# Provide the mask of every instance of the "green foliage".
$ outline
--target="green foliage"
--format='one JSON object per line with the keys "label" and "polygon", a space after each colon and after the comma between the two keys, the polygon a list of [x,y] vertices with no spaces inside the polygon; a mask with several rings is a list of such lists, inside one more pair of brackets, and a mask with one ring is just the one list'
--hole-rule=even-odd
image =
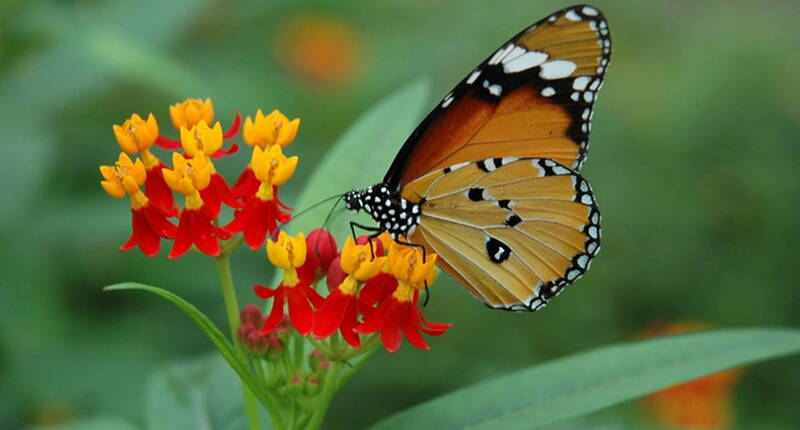
{"label": "green foliage", "polygon": [[564,419],[577,417],[682,382],[688,381],[714,372],[763,360],[800,352],[800,330],[742,329],[713,331],[644,341],[623,345],[606,347],[590,352],[578,354],[490,380],[446,395],[395,415],[373,426],[371,430],[387,430],[413,428],[459,429],[531,429]]}

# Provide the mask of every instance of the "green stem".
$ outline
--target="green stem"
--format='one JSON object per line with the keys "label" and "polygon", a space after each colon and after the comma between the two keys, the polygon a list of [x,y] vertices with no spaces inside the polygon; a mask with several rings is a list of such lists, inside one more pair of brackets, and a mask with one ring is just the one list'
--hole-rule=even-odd
{"label": "green stem", "polygon": [[[239,309],[235,292],[228,253],[223,253],[214,259],[215,261],[219,275],[227,315],[233,343],[237,346],[237,350],[239,357],[246,360],[247,356],[237,338],[237,334],[239,326]],[[261,424],[255,396],[253,394],[243,381],[242,386],[246,412],[248,417],[249,425],[250,430],[261,430]],[[270,405],[263,405],[269,410],[275,427],[278,428],[282,427],[277,414],[277,409]]]}
{"label": "green stem", "polygon": [[339,373],[343,363],[337,361],[333,361],[329,371],[325,378],[320,396],[319,403],[315,409],[308,425],[306,428],[309,430],[316,430],[320,428],[324,419],[326,412],[334,394],[338,391],[339,383],[338,385]]}

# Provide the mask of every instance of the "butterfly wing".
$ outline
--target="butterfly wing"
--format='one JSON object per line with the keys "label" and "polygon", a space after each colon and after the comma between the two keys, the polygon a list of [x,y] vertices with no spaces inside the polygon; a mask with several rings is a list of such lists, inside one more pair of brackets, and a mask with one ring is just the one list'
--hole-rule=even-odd
{"label": "butterfly wing", "polygon": [[438,260],[440,267],[462,283],[472,294],[490,307],[511,310],[539,310],[550,299],[585,272],[599,249],[600,235],[600,217],[590,186],[579,174],[548,159],[506,157],[459,164],[427,174],[403,187],[402,197],[422,205],[420,222],[411,238],[412,242],[422,244],[442,257]]}
{"label": "butterfly wing", "polygon": [[446,96],[415,130],[403,146],[386,175],[384,182],[393,186],[402,186],[429,172],[449,166],[494,156],[548,158],[578,171],[586,156],[593,105],[609,62],[611,43],[607,23],[603,15],[593,7],[580,5],[561,10],[522,31],[477,67]]}

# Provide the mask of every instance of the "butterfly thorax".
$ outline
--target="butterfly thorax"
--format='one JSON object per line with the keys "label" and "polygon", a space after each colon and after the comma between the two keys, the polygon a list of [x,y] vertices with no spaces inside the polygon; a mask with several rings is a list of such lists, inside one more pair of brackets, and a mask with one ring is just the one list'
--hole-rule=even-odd
{"label": "butterfly thorax", "polygon": [[344,198],[347,208],[356,212],[363,210],[373,218],[378,225],[379,230],[389,232],[395,239],[413,234],[415,228],[420,222],[420,204],[414,203],[401,197],[399,191],[394,191],[386,184],[377,184],[362,190],[354,190],[345,194]]}

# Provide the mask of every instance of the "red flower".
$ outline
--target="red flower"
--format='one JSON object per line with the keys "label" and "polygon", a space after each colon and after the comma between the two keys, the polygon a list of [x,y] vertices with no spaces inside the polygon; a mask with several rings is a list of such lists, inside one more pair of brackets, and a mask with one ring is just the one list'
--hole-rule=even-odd
{"label": "red flower", "polygon": [[388,273],[380,273],[375,277],[366,282],[359,295],[359,298],[365,303],[370,306],[379,305],[395,291],[398,285],[398,280]]}
{"label": "red flower", "polygon": [[129,239],[120,248],[121,251],[127,251],[137,245],[145,255],[152,257],[156,256],[160,250],[161,238],[174,238],[176,235],[176,226],[167,220],[161,209],[151,204],[147,204],[137,209],[132,207],[132,233]]}
{"label": "red flower", "polygon": [[289,286],[282,283],[276,288],[272,289],[261,285],[256,285],[254,289],[257,296],[263,299],[274,298],[271,311],[260,331],[264,335],[269,334],[279,326],[284,314],[284,304],[288,303],[288,313],[291,321],[297,332],[304,336],[308,335],[312,329],[314,318],[314,311],[312,306],[317,307],[321,306],[324,300],[319,294],[310,287],[311,283],[307,278],[293,286]]}
{"label": "red flower", "polygon": [[[183,102],[170,106],[170,114],[173,125],[178,131],[182,128],[189,130],[201,123],[210,124],[214,123],[214,114],[213,103],[208,97],[205,101],[197,99],[188,99]],[[238,151],[238,145],[234,143],[228,150],[222,148],[221,143],[224,140],[228,140],[234,137],[238,134],[241,124],[241,116],[237,111],[231,126],[224,134],[220,133],[220,143],[206,151],[206,155],[213,159],[217,159],[234,153]],[[158,135],[155,143],[164,149],[173,150],[179,149],[184,145],[182,141],[170,139],[162,135]]]}
{"label": "red flower", "polygon": [[181,212],[177,234],[171,251],[168,258],[173,259],[179,258],[189,250],[192,244],[196,245],[200,251],[210,256],[218,256],[221,252],[221,247],[217,239],[226,239],[230,238],[231,234],[212,223],[214,219],[209,216],[208,212],[202,208],[192,209],[187,207]]}
{"label": "red flower", "polygon": [[[354,329],[356,333],[367,334],[380,331],[383,345],[391,353],[399,349],[404,335],[411,344],[422,349],[430,349],[420,331],[432,336],[442,335],[452,325],[431,322],[425,319],[418,306],[419,289],[432,284],[435,276],[435,265],[438,255],[429,252],[423,264],[423,255],[419,249],[394,243],[390,245],[389,258],[389,271],[398,281],[398,285],[388,298],[384,298],[377,309],[365,319],[364,323]],[[369,294],[372,300],[379,300],[381,295],[389,288],[390,283],[383,280],[381,285],[374,287],[378,292]]]}
{"label": "red flower", "polygon": [[315,291],[310,286],[313,281],[313,276],[311,272],[306,270],[297,270],[304,265],[306,258],[306,242],[302,233],[295,237],[291,237],[281,230],[277,242],[267,241],[267,255],[272,264],[284,270],[283,280],[277,288],[273,289],[260,285],[254,287],[256,294],[262,299],[273,298],[272,309],[261,330],[261,334],[270,334],[280,323],[284,314],[284,304],[288,302],[288,309],[291,322],[297,331],[303,336],[308,335],[311,331],[314,319],[314,307],[322,306],[323,298]]}
{"label": "red flower", "polygon": [[296,168],[298,159],[296,156],[287,158],[282,153],[280,145],[274,145],[267,151],[263,151],[258,146],[254,147],[250,165],[259,184],[255,193],[245,197],[245,207],[235,212],[233,220],[223,228],[231,233],[235,233],[243,231],[245,240],[252,249],[258,249],[263,243],[267,234],[272,234],[277,228],[277,222],[286,223],[290,219],[290,215],[280,210],[281,203],[277,195],[277,186],[284,184],[292,175]]}
{"label": "red flower", "polygon": [[211,256],[220,255],[221,249],[218,239],[228,239],[231,234],[214,224],[215,215],[212,208],[208,207],[201,195],[202,191],[211,187],[214,168],[213,164],[202,152],[198,152],[193,158],[188,160],[177,153],[173,153],[174,170],[166,169],[162,170],[166,182],[172,189],[180,192],[186,196],[185,208],[181,212],[177,235],[169,257],[172,259],[180,257],[188,251],[192,244],[196,245],[201,252]]}
{"label": "red flower", "polygon": [[173,193],[166,183],[163,177],[162,169],[167,167],[161,161],[156,159],[156,163],[151,167],[147,168],[147,178],[145,184],[145,193],[152,203],[160,208],[166,216],[173,217],[178,215],[178,209],[175,204]]}
{"label": "red flower", "polygon": [[176,227],[166,219],[165,213],[157,206],[140,190],[140,186],[146,183],[147,175],[143,162],[139,159],[134,163],[126,153],[121,153],[114,166],[100,166],[100,171],[104,179],[101,184],[105,191],[113,197],[121,198],[129,194],[131,201],[132,225],[132,234],[126,243],[119,248],[123,251],[127,251],[137,245],[144,254],[152,257],[158,254],[160,247],[160,238],[172,238],[176,236]]}
{"label": "red flower", "polygon": [[[314,335],[318,338],[326,338],[339,330],[346,341],[354,347],[360,347],[360,339],[354,328],[359,324],[358,315],[368,315],[372,312],[372,308],[361,301],[356,294],[360,283],[375,277],[386,266],[387,257],[373,258],[369,245],[357,245],[350,236],[343,247],[340,257],[334,261],[346,276],[331,292],[322,306],[318,310],[314,326]],[[333,262],[329,270],[333,269]]]}
{"label": "red flower", "polygon": [[233,208],[242,208],[243,204],[236,199],[228,186],[227,181],[218,173],[216,172],[211,175],[211,181],[208,187],[200,191],[200,193],[210,217],[215,218],[218,216],[221,209],[221,203],[223,202],[227,205]]}
{"label": "red flower", "polygon": [[[411,344],[421,349],[431,349],[420,333],[420,331],[432,336],[442,335],[452,324],[433,323],[425,319],[418,306],[418,290],[407,287],[398,287],[398,289],[369,316],[365,319],[364,323],[354,329],[355,333],[366,334],[380,331],[383,345],[390,352],[396,352],[400,346],[404,335]],[[412,294],[411,299],[405,294]]]}

